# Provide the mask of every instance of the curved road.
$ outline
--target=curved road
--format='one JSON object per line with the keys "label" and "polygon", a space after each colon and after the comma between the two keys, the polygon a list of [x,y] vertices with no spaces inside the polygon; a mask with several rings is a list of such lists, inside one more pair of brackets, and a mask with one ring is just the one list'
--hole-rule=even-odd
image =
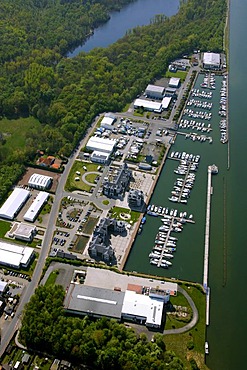
{"label": "curved road", "polygon": [[185,332],[191,329],[195,326],[198,321],[199,318],[198,311],[192,299],[186,291],[178,285],[178,291],[183,294],[188,301],[192,309],[193,315],[192,319],[188,324],[183,327],[175,329],[165,330],[164,329],[163,334],[180,334]]}

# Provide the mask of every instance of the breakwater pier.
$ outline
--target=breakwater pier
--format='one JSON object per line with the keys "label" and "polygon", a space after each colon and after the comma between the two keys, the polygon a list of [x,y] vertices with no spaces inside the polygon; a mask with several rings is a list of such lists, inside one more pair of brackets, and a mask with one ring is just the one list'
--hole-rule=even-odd
{"label": "breakwater pier", "polygon": [[203,287],[205,291],[207,296],[206,303],[206,324],[209,325],[209,306],[210,290],[208,286],[208,279],[209,257],[209,253],[210,231],[210,225],[211,197],[213,192],[212,183],[212,174],[217,174],[218,172],[218,167],[215,165],[210,165],[212,166],[208,166],[208,172],[207,193],[206,218],[205,235],[204,261],[203,282]]}

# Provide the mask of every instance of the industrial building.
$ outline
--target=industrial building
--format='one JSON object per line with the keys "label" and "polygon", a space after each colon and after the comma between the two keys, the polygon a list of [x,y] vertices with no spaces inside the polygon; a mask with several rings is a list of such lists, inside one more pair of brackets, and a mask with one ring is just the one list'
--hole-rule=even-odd
{"label": "industrial building", "polygon": [[108,163],[110,157],[110,153],[109,153],[98,151],[95,150],[92,154],[91,153],[90,159],[92,162],[104,164]]}
{"label": "industrial building", "polygon": [[47,200],[49,196],[49,193],[40,191],[32,204],[27,211],[24,216],[24,219],[25,221],[34,222],[40,211],[42,207]]}
{"label": "industrial building", "polygon": [[176,94],[176,89],[177,88],[167,87],[165,91],[165,96],[170,97],[174,97],[178,96]]}
{"label": "industrial building", "polygon": [[161,113],[162,111],[162,103],[158,102],[149,101],[149,100],[140,99],[136,99],[134,102],[134,108],[136,109],[141,108],[145,110],[150,111],[157,113]]}
{"label": "industrial building", "polygon": [[209,53],[204,53],[203,58],[203,68],[208,69],[219,70],[221,67],[221,61],[220,54],[216,53],[212,53],[207,52]]}
{"label": "industrial building", "polygon": [[39,174],[33,173],[29,179],[28,184],[29,187],[41,190],[49,189],[52,183],[52,177],[47,176]]}
{"label": "industrial building", "polygon": [[176,88],[178,88],[180,84],[180,78],[178,78],[172,77],[171,79],[170,77],[169,83],[169,87]]}
{"label": "industrial building", "polygon": [[116,144],[116,140],[112,139],[100,138],[96,136],[92,136],[88,141],[86,145],[87,150],[93,151],[97,151],[107,153],[112,153],[113,150]]}
{"label": "industrial building", "polygon": [[140,324],[145,324],[147,327],[156,329],[162,327],[164,300],[152,297],[148,294],[144,294],[131,290],[127,290],[124,292],[118,289],[113,290],[79,284],[71,283],[68,289],[64,302],[65,311],[70,314],[83,315],[87,315],[98,318],[102,317],[113,318],[119,320],[124,320],[133,321]]}
{"label": "industrial building", "polygon": [[164,95],[165,89],[165,87],[149,84],[146,89],[145,91],[145,95],[150,98],[158,99],[162,99]]}
{"label": "industrial building", "polygon": [[167,96],[163,98],[162,101],[162,106],[163,110],[167,110],[168,109],[172,99],[171,97],[167,97]]}
{"label": "industrial building", "polygon": [[23,223],[16,223],[18,222],[14,223],[11,229],[8,233],[8,236],[12,238],[19,239],[24,241],[31,242],[36,234],[37,232],[36,226]]}
{"label": "industrial building", "polygon": [[87,315],[98,318],[103,317],[113,318],[121,321],[121,315],[123,302],[125,293],[124,292],[105,289],[77,284],[70,284],[70,285],[65,298],[64,305],[65,311],[70,314]]}
{"label": "industrial building", "polygon": [[6,292],[8,287],[8,283],[4,281],[0,281],[0,297],[4,295]]}
{"label": "industrial building", "polygon": [[103,127],[105,129],[112,130],[114,126],[113,125],[116,120],[116,116],[111,113],[106,113],[104,116],[104,117],[101,122],[101,127]]}
{"label": "industrial building", "polygon": [[164,304],[163,300],[160,300],[156,298],[151,298],[150,295],[138,294],[134,291],[127,290],[125,293],[124,298],[122,310],[122,319],[126,320],[130,320],[141,324],[145,324],[147,327],[154,328],[160,328],[162,323],[163,308]]}
{"label": "industrial building", "polygon": [[122,163],[124,164],[119,168],[116,168],[113,175],[109,176],[103,180],[103,194],[110,198],[114,198],[116,197],[120,198],[124,196],[124,194],[128,187],[132,176],[132,172],[131,171],[128,167],[126,163]]}
{"label": "industrial building", "polygon": [[25,247],[0,241],[0,264],[15,268],[24,268],[28,267],[34,255],[34,249],[29,247]]}
{"label": "industrial building", "polygon": [[0,209],[0,217],[5,218],[11,220],[13,220],[23,206],[26,202],[30,195],[30,191],[20,188],[15,188],[14,190],[5,202]]}

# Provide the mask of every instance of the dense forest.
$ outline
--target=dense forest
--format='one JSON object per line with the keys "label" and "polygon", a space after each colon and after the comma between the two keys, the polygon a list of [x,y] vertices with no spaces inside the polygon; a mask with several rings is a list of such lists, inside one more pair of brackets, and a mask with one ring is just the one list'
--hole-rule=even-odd
{"label": "dense forest", "polygon": [[67,359],[75,364],[88,366],[89,369],[114,370],[169,370],[182,370],[184,367],[180,359],[176,357],[174,353],[170,351],[166,351],[164,337],[160,334],[155,334],[155,342],[148,342],[145,334],[136,335],[133,329],[126,328],[124,324],[120,324],[115,321],[104,318],[94,321],[91,320],[87,317],[82,318],[70,317],[65,316],[63,309],[64,292],[61,286],[41,286],[37,288],[35,293],[26,307],[21,328],[20,337],[23,343],[30,348],[49,353],[61,358]]}
{"label": "dense forest", "polygon": [[[132,0],[126,0],[2,0],[0,6],[0,35],[1,39],[0,52],[0,118],[14,119],[31,116],[38,120],[40,124],[28,130],[25,135],[26,146],[7,151],[5,141],[1,139],[5,135],[0,135],[0,200],[6,193],[10,185],[23,170],[23,163],[33,159],[37,149],[43,149],[49,154],[57,153],[64,156],[69,156],[74,147],[82,136],[86,128],[98,113],[106,111],[119,111],[145,88],[146,84],[163,74],[171,60],[185,53],[190,53],[194,48],[217,51],[222,49],[226,4],[226,0],[195,0],[181,1],[179,13],[170,18],[160,15],[154,18],[149,26],[135,28],[119,41],[105,49],[99,48],[71,59],[65,57],[66,53],[74,46],[83,41],[90,30],[108,19],[110,10],[119,8]],[[8,169],[15,165],[14,171]]]}

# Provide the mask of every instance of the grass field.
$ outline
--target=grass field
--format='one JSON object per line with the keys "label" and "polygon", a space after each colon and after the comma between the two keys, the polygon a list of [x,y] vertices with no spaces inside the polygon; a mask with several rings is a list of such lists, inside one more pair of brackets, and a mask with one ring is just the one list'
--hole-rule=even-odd
{"label": "grass field", "polygon": [[83,236],[79,236],[78,239],[77,243],[75,245],[72,249],[74,251],[79,253],[83,253],[86,246],[89,240],[89,237]]}
{"label": "grass field", "polygon": [[[166,335],[165,338],[166,348],[174,351],[190,369],[189,360],[193,358],[197,363],[198,368],[202,370],[206,370],[208,369],[204,362],[204,349],[206,334],[205,312],[206,310],[206,296],[200,289],[195,286],[187,284],[183,284],[182,287],[184,289],[188,292],[196,305],[199,313],[199,320],[197,324],[194,328],[187,332],[182,334],[176,335]],[[178,305],[181,303],[185,304],[180,299],[186,299],[179,296],[177,302],[175,297],[172,303]],[[175,327],[179,327],[181,323],[172,322]],[[166,320],[172,320],[169,314],[169,318]]]}
{"label": "grass field", "polygon": [[58,276],[59,272],[58,270],[51,272],[47,280],[46,281],[45,286],[55,285],[57,276]]}
{"label": "grass field", "polygon": [[26,134],[30,129],[34,127],[36,128],[41,126],[38,120],[37,120],[33,117],[30,117],[26,118],[21,118],[14,120],[9,120],[5,118],[3,118],[0,122],[0,132],[2,132],[6,141],[4,145],[7,151],[12,151],[19,147],[20,149],[26,146]]}
{"label": "grass field", "polygon": [[167,70],[165,77],[167,78],[176,77],[174,78],[179,78],[182,80],[180,81],[184,81],[187,75],[187,72],[185,71],[177,71],[176,73],[168,71]]}
{"label": "grass field", "polygon": [[0,221],[0,238],[3,238],[8,231],[10,230],[11,226],[12,225],[8,222],[4,221]]}
{"label": "grass field", "polygon": [[[139,212],[131,211],[131,210],[119,207],[114,207],[111,211],[111,216],[116,219],[119,220],[123,220],[130,223],[134,223],[137,222],[140,216],[140,214]],[[125,215],[129,215],[130,216],[129,218],[127,217],[125,218],[121,217],[121,214]]]}
{"label": "grass field", "polygon": [[[82,181],[82,176],[87,172],[93,172],[97,171],[97,169],[98,165],[96,164],[83,162],[79,161],[75,161],[73,165],[69,175],[65,186],[65,190],[70,191],[79,190],[89,192],[91,188],[91,186],[87,184]],[[98,176],[94,174],[90,175],[93,176],[92,179],[94,179]],[[74,179],[76,178],[78,177],[80,178],[79,182]],[[77,172],[81,172],[80,173],[79,177],[76,173]],[[87,167],[87,171],[83,168],[83,167]],[[91,176],[88,181],[90,180],[91,183],[91,178]],[[89,174],[87,177],[90,176]]]}
{"label": "grass field", "polygon": [[87,221],[84,225],[83,227],[83,231],[84,233],[89,235],[92,234],[93,231],[95,227],[99,220],[98,218],[90,217],[89,217]]}
{"label": "grass field", "polygon": [[85,175],[85,180],[92,184],[94,184],[95,179],[97,178],[98,174],[92,173],[88,173],[90,174]]}

